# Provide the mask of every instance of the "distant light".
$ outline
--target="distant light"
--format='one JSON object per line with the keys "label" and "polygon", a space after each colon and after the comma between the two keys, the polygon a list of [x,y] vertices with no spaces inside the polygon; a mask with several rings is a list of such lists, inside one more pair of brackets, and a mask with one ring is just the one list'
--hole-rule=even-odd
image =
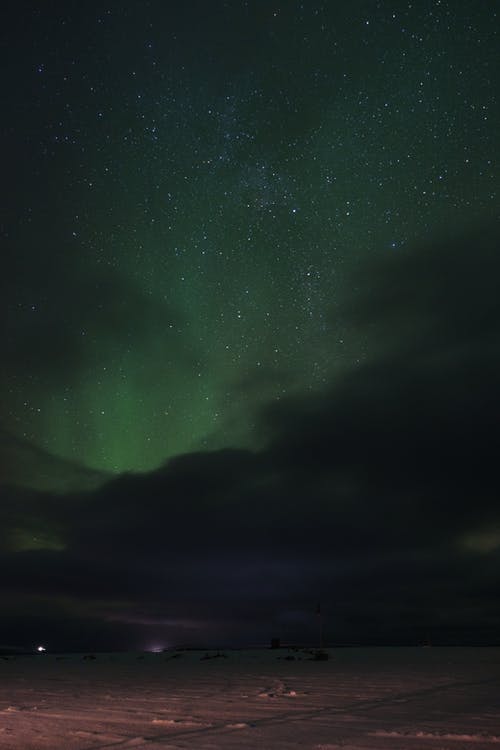
{"label": "distant light", "polygon": [[160,642],[155,642],[157,643],[152,643],[148,644],[145,648],[145,651],[152,653],[161,653],[168,649],[169,648],[168,644]]}
{"label": "distant light", "polygon": [[46,648],[45,647],[40,645],[40,646],[37,647],[37,651],[40,652],[45,652],[46,650]]}

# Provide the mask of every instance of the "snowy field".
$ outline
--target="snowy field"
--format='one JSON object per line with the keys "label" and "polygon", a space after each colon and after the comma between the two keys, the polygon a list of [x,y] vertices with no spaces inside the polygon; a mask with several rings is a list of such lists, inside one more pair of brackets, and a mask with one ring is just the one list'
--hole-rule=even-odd
{"label": "snowy field", "polygon": [[0,658],[0,749],[5,750],[92,750],[104,748],[177,749],[217,750],[255,748],[263,750],[298,749],[328,750],[366,748],[449,750],[500,748],[500,649],[331,649],[329,661],[313,661],[306,651],[224,651],[225,656],[196,651],[155,654],[97,655],[97,659],[85,659],[80,655]]}

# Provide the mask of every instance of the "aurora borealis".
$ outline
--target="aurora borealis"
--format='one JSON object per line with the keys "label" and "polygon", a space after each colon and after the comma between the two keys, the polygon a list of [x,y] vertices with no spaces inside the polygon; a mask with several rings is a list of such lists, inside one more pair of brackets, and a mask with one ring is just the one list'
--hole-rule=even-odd
{"label": "aurora borealis", "polygon": [[[284,593],[278,611],[303,611],[308,596],[332,601],[348,582],[369,567],[376,580],[400,555],[408,517],[414,525],[416,565],[409,591],[424,630],[439,619],[441,632],[469,632],[456,611],[474,611],[469,599],[480,588],[488,623],[477,639],[490,639],[500,615],[486,606],[498,572],[500,516],[491,502],[487,457],[493,445],[498,317],[494,279],[498,279],[498,14],[493,3],[452,0],[323,2],[199,1],[21,4],[8,10],[2,32],[4,52],[2,267],[0,282],[1,391],[0,454],[6,564],[15,572],[11,623],[34,617],[33,597],[43,597],[57,622],[84,620],[164,625],[172,640],[188,619],[213,627],[211,604],[196,605],[203,589],[196,569],[217,580],[216,607],[234,639],[241,612],[222,569],[240,571],[249,603],[271,595],[272,583]],[[453,566],[471,571],[443,616],[435,616],[436,596],[415,593],[438,557],[444,588]],[[347,605],[339,632],[363,640],[363,607]],[[303,539],[309,511],[323,519],[315,553]],[[216,519],[217,554],[200,559],[201,536]],[[254,605],[255,633],[268,633],[270,603]],[[160,518],[167,537],[187,534],[166,553],[151,520]],[[398,630],[392,610],[384,637],[410,638],[406,619]],[[164,598],[151,595],[152,580],[165,592],[167,578],[175,590]],[[65,566],[78,583],[62,582],[54,572]],[[369,536],[374,527],[388,548],[384,554]],[[35,588],[27,581],[33,566],[43,572]],[[96,598],[88,593],[99,575],[105,583]],[[475,498],[477,518],[468,507],[465,486]],[[122,591],[114,576],[128,576],[131,583]]]}

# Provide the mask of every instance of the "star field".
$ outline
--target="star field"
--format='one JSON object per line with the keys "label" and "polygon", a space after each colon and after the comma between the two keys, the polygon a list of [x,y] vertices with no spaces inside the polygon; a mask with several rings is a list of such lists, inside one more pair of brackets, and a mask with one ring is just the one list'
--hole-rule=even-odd
{"label": "star field", "polygon": [[176,454],[222,447],[260,447],[259,409],[297,393],[316,393],[345,372],[361,367],[379,345],[355,327],[344,311],[357,305],[360,278],[369,273],[372,262],[466,230],[496,215],[498,208],[498,16],[494,4],[442,0],[338,3],[194,2],[185,3],[56,4],[50,12],[35,3],[24,4],[2,31],[8,54],[4,110],[4,185],[7,190],[1,231],[6,270],[2,284],[4,370],[0,377],[3,429],[50,454],[102,472],[151,471]]}
{"label": "star field", "polygon": [[140,650],[155,645],[268,645],[272,636],[294,644],[316,644],[318,601],[324,621],[325,645],[499,645],[500,517],[498,503],[500,335],[498,8],[488,0],[352,0],[348,2],[223,0],[89,2],[28,0],[6,8],[0,30],[2,58],[2,175],[0,307],[0,564],[3,576],[0,652],[32,652],[40,642],[50,651]]}

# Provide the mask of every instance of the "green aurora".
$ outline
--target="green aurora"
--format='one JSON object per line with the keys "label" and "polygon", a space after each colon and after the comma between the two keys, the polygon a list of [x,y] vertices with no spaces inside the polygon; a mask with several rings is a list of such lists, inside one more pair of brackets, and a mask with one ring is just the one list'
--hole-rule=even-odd
{"label": "green aurora", "polygon": [[42,15],[23,28],[7,92],[8,127],[6,257],[3,291],[5,365],[0,384],[4,396],[3,423],[7,431],[56,457],[102,472],[149,471],[179,453],[225,446],[259,447],[266,438],[259,424],[259,408],[294,392],[314,391],[365,361],[377,343],[360,334],[353,322],[360,280],[365,281],[372,261],[466,229],[495,214],[499,178],[493,167],[497,136],[492,80],[497,50],[494,25],[481,4],[439,2],[378,4],[376,14],[364,3],[323,6],[290,2],[275,12],[265,2],[237,12],[223,3],[197,12],[194,24],[180,10],[128,2],[126,11],[73,9],[69,20],[59,27]]}

